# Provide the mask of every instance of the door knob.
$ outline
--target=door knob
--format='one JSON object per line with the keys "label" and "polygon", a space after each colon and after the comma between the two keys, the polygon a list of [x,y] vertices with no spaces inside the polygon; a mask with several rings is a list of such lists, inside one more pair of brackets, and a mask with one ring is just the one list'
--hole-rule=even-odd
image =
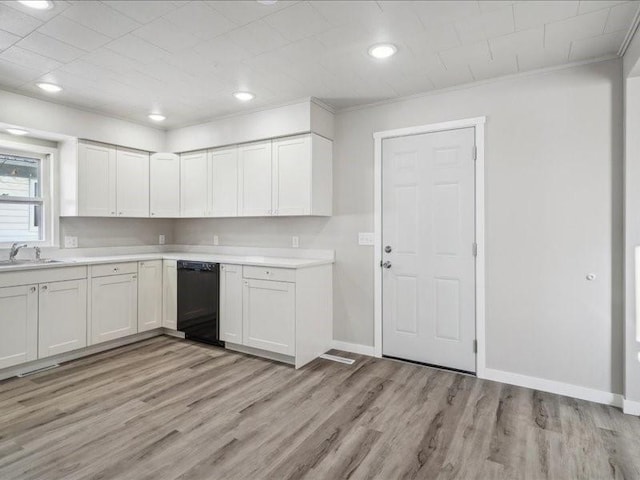
{"label": "door knob", "polygon": [[392,251],[392,247],[390,245],[386,245],[384,249],[385,253],[391,253]]}
{"label": "door knob", "polygon": [[381,264],[381,265],[383,268],[390,269],[392,265],[391,262],[387,261]]}

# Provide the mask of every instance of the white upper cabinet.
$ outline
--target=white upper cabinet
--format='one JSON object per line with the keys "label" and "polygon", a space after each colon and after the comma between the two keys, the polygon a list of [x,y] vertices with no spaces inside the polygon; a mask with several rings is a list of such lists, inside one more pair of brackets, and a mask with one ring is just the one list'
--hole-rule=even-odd
{"label": "white upper cabinet", "polygon": [[182,217],[203,217],[208,216],[210,199],[209,195],[210,189],[210,181],[208,155],[206,151],[203,151],[180,155],[180,208]]}
{"label": "white upper cabinet", "polygon": [[150,214],[151,217],[180,217],[180,156],[170,153],[157,153],[151,155],[150,160],[149,180]]}
{"label": "white upper cabinet", "polygon": [[116,216],[116,147],[81,142],[78,146],[78,215],[85,216],[103,217],[108,216]]}
{"label": "white upper cabinet", "polygon": [[239,179],[238,212],[239,216],[268,216],[272,214],[272,145],[271,141],[256,143],[238,146]]}
{"label": "white upper cabinet", "polygon": [[234,217],[238,215],[238,147],[232,147],[209,151],[209,160],[211,179],[211,195],[210,216],[217,217]]}
{"label": "white upper cabinet", "polygon": [[116,151],[116,188],[117,208],[118,216],[127,217],[149,217],[149,153],[118,148]]}
{"label": "white upper cabinet", "polygon": [[273,141],[272,203],[274,215],[292,216],[299,215],[331,215],[332,209],[332,142],[315,134],[308,134],[289,138],[278,139]]}

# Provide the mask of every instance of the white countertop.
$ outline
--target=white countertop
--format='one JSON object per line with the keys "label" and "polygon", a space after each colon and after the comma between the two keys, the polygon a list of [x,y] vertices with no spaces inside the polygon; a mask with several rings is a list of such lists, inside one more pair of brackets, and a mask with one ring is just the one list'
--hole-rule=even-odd
{"label": "white countertop", "polygon": [[266,256],[234,255],[213,253],[183,252],[159,252],[157,253],[138,253],[118,255],[62,257],[51,256],[55,262],[47,263],[30,263],[10,265],[0,265],[0,273],[14,271],[55,268],[73,266],[125,262],[165,259],[174,260],[184,260],[231,264],[262,266],[276,268],[287,268],[298,269],[335,263],[333,259],[325,258],[297,258]]}

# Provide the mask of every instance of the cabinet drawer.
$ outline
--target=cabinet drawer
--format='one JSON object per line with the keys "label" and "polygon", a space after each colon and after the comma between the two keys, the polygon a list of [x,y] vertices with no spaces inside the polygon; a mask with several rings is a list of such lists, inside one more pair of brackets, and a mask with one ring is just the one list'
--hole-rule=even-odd
{"label": "cabinet drawer", "polygon": [[291,269],[250,266],[243,266],[243,277],[249,279],[268,280],[288,282],[295,282],[295,270]]}
{"label": "cabinet drawer", "polygon": [[91,273],[92,277],[102,277],[111,275],[126,274],[130,274],[137,273],[138,267],[136,262],[121,262],[123,263],[118,263],[95,265],[91,266]]}

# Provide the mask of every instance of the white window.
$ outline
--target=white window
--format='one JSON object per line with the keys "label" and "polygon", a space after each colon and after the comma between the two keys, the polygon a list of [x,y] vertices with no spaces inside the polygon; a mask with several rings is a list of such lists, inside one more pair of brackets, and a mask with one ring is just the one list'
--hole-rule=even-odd
{"label": "white window", "polygon": [[50,192],[48,186],[48,166],[49,156],[41,153],[8,150],[0,147],[0,244],[6,244],[14,242],[28,242],[51,243],[51,225]]}

